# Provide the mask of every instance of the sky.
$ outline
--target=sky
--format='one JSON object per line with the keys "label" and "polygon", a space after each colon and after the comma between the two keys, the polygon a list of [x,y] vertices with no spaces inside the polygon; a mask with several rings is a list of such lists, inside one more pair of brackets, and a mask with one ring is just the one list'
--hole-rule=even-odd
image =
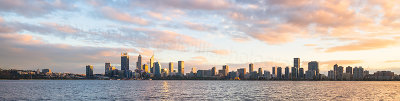
{"label": "sky", "polygon": [[218,69],[222,69],[222,65],[230,65],[230,71],[240,68],[248,68],[248,63],[254,63],[255,68],[271,71],[272,66],[293,67],[293,58],[300,58],[302,68],[307,69],[307,63],[311,61],[318,61],[321,73],[326,74],[336,64],[343,66],[361,66],[371,72],[387,70],[400,74],[400,1],[396,0],[296,0],[296,3],[291,0],[39,0],[0,0],[0,69],[25,69],[32,70],[50,68],[54,72],[84,73],[86,64],[94,65],[94,73],[104,73],[104,62],[110,62],[119,69],[121,52],[127,52],[130,56],[130,68],[134,70],[139,53],[143,56],[143,63],[148,63],[150,57],[154,54],[156,61],[162,62],[162,67],[166,68],[169,61],[174,63],[177,70],[177,61],[185,61],[185,72],[189,73],[193,66],[200,70],[211,69],[214,65]]}

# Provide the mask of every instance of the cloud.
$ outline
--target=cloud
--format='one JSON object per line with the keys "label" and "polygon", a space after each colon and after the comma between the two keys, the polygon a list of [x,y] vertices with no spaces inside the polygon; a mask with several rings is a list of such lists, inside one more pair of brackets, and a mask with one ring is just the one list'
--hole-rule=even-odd
{"label": "cloud", "polygon": [[207,58],[206,58],[203,56],[195,56],[197,57],[192,57],[192,59],[188,61],[188,63],[199,64],[203,64],[208,62]]}
{"label": "cloud", "polygon": [[353,51],[370,50],[384,48],[398,44],[399,43],[395,40],[391,39],[360,39],[362,40],[357,40],[357,41],[346,45],[338,46],[331,47],[325,50],[325,52],[332,52],[349,51]]}
{"label": "cloud", "polygon": [[148,15],[153,18],[160,20],[165,20],[169,21],[172,20],[170,17],[164,16],[160,13],[152,12],[153,11],[148,11],[147,14]]}
{"label": "cloud", "polygon": [[186,21],[185,23],[184,21],[184,25],[188,28],[193,30],[202,31],[210,31],[215,29],[217,29],[210,26],[202,24],[194,23]]}
{"label": "cloud", "polygon": [[364,61],[360,60],[332,60],[328,61],[324,61],[320,62],[321,65],[325,65],[332,66],[335,64],[342,65],[348,65],[361,63]]}
{"label": "cloud", "polygon": [[36,1],[16,0],[1,0],[0,3],[0,11],[5,12],[11,12],[15,13],[28,17],[34,17],[41,16],[52,13],[53,12],[61,10],[64,11],[72,11],[77,10],[74,4],[74,1],[64,1],[60,0],[48,1]]}
{"label": "cloud", "polygon": [[2,17],[0,15],[0,23],[2,23],[4,21]]}
{"label": "cloud", "polygon": [[189,0],[191,1],[183,0],[164,0],[150,1],[146,1],[140,0],[138,1],[132,2],[133,5],[142,6],[164,8],[177,8],[181,9],[198,10],[219,10],[226,9],[230,8],[233,4],[232,3],[225,0],[220,0],[216,1],[212,0]]}
{"label": "cloud", "polygon": [[400,60],[388,60],[384,62],[389,63],[400,62]]}
{"label": "cloud", "polygon": [[101,7],[101,12],[104,16],[113,20],[116,20],[117,21],[129,23],[141,25],[148,25],[149,23],[148,21],[142,18],[136,16],[132,16],[128,13],[121,12],[110,7],[103,7],[102,9]]}
{"label": "cloud", "polygon": [[318,46],[315,44],[304,44],[304,46]]}
{"label": "cloud", "polygon": [[227,50],[213,50],[210,52],[220,55],[229,55],[230,52]]}

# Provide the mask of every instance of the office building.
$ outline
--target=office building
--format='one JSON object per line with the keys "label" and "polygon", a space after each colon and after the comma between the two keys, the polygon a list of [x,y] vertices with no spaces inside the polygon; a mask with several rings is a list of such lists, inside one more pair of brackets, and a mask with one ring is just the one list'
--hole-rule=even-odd
{"label": "office building", "polygon": [[159,62],[155,62],[154,65],[154,73],[156,77],[161,77],[161,64]]}
{"label": "office building", "polygon": [[343,80],[343,67],[342,66],[338,66],[336,63],[334,66],[335,78],[335,80]]}
{"label": "office building", "polygon": [[42,73],[47,75],[52,74],[51,69],[42,69]]}
{"label": "office building", "polygon": [[152,57],[151,57],[149,62],[151,63],[149,63],[150,73],[154,73],[154,55],[152,55]]}
{"label": "office building", "polygon": [[184,61],[178,61],[178,74],[182,76],[184,76]]}
{"label": "office building", "polygon": [[264,73],[265,80],[266,79],[268,80],[271,79],[271,73],[269,71],[265,70]]}
{"label": "office building", "polygon": [[110,76],[111,71],[112,71],[111,65],[108,61],[108,63],[105,63],[105,74],[106,76]]}
{"label": "office building", "polygon": [[297,69],[295,67],[291,67],[292,74],[291,72],[292,80],[298,79],[297,78],[296,72],[297,74]]}
{"label": "office building", "polygon": [[254,65],[252,64],[254,63],[250,63],[249,66],[249,73],[253,72]]}
{"label": "office building", "polygon": [[299,71],[298,78],[303,79],[304,77],[304,69],[303,68],[299,68]]}
{"label": "office building", "polygon": [[149,73],[150,73],[149,70],[149,68],[147,64],[143,64],[143,67],[142,65],[144,72]]}
{"label": "office building", "polygon": [[289,75],[290,73],[288,65],[285,69],[285,79],[289,79],[290,78]]}
{"label": "office building", "polygon": [[351,74],[352,74],[352,68],[353,67],[349,66],[347,67],[346,68],[346,73]]}
{"label": "office building", "polygon": [[261,77],[263,76],[263,73],[262,68],[259,68],[258,71],[258,76]]}
{"label": "office building", "polygon": [[378,71],[373,74],[375,80],[393,80],[395,75],[394,72],[388,71]]}
{"label": "office building", "polygon": [[217,74],[216,71],[216,67],[212,67],[211,72],[211,76],[215,76]]}
{"label": "office building", "polygon": [[225,76],[227,76],[229,71],[229,66],[227,65],[223,65],[224,75]]}
{"label": "office building", "polygon": [[275,78],[276,76],[276,67],[272,67],[272,78]]}
{"label": "office building", "polygon": [[129,58],[128,53],[122,53],[121,56],[121,70],[124,74],[124,78],[128,78],[129,76]]}
{"label": "office building", "polygon": [[335,78],[335,74],[333,73],[336,73],[332,70],[328,71],[328,77],[330,80],[334,80]]}
{"label": "office building", "polygon": [[138,59],[136,63],[136,66],[138,70],[144,70],[142,67],[142,57],[139,53]]}
{"label": "office building", "polygon": [[308,71],[313,72],[311,71],[315,71],[315,73],[310,73],[312,74],[316,74],[311,76],[314,78],[315,77],[319,77],[319,63],[316,61],[312,61],[308,63]]}
{"label": "office building", "polygon": [[293,61],[294,65],[295,69],[296,69],[294,73],[292,70],[292,75],[293,75],[297,78],[299,74],[298,71],[299,73],[300,63],[300,58],[294,58],[294,63]]}
{"label": "office building", "polygon": [[93,72],[93,66],[91,65],[87,65],[86,68],[86,77],[89,78],[93,78],[94,77]]}
{"label": "office building", "polygon": [[278,79],[282,79],[282,68],[280,67],[278,67],[276,71],[277,71],[277,77]]}
{"label": "office building", "polygon": [[169,73],[173,73],[173,68],[174,70],[173,66],[173,62],[169,62],[169,66],[168,70],[169,68]]}
{"label": "office building", "polygon": [[239,78],[242,79],[245,77],[246,73],[246,68],[239,68],[241,69],[237,69],[238,75],[239,73]]}

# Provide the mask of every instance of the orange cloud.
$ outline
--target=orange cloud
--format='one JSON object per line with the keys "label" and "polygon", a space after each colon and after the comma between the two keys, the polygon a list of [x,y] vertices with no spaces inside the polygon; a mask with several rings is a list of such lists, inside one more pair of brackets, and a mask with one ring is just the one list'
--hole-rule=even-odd
{"label": "orange cloud", "polygon": [[304,46],[318,46],[315,44],[304,44]]}
{"label": "orange cloud", "polygon": [[1,38],[12,41],[13,42],[20,44],[27,45],[34,45],[43,44],[43,42],[38,38],[31,36],[33,35],[23,34],[0,34],[0,38]]}
{"label": "orange cloud", "polygon": [[104,15],[109,18],[120,21],[125,22],[136,24],[143,25],[148,25],[148,21],[139,17],[133,16],[132,16],[128,13],[118,12],[120,11],[113,9],[115,8],[107,7],[103,7],[101,10]]}
{"label": "orange cloud", "polygon": [[207,63],[208,60],[206,60],[208,59],[203,56],[195,56],[197,57],[192,57],[192,59],[188,61],[188,63],[195,64],[202,64]]}
{"label": "orange cloud", "polygon": [[319,63],[321,64],[333,65],[332,66],[335,64],[342,65],[356,64],[364,62],[361,60],[331,60],[329,61],[323,61]]}
{"label": "orange cloud", "polygon": [[400,60],[388,60],[384,62],[389,63],[400,62]]}
{"label": "orange cloud", "polygon": [[207,31],[211,29],[211,27],[209,26],[196,23],[194,23],[186,21],[184,24],[185,26],[191,29],[201,31]]}
{"label": "orange cloud", "polygon": [[398,44],[399,43],[395,40],[387,39],[362,39],[352,43],[346,45],[340,46],[331,47],[325,50],[325,52],[330,52],[347,51],[355,51],[366,50],[370,50],[384,48]]}
{"label": "orange cloud", "polygon": [[213,50],[210,52],[220,55],[228,55],[230,52],[227,50]]}
{"label": "orange cloud", "polygon": [[149,15],[149,16],[159,20],[168,20],[168,21],[172,19],[169,17],[164,16],[160,13],[153,12],[149,11],[148,13],[147,11],[147,15]]}

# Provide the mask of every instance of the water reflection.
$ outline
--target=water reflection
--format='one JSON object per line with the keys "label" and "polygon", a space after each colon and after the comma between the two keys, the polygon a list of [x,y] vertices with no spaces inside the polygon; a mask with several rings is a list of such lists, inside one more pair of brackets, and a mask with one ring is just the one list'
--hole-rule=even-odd
{"label": "water reflection", "polygon": [[339,82],[313,81],[312,82],[306,81],[248,81],[183,81],[175,80],[159,81],[155,80],[151,81],[126,81],[122,80],[118,81],[90,80],[21,80],[17,81],[11,80],[0,80],[0,101],[7,100],[218,100],[302,100],[396,100],[400,99],[400,82],[396,81],[387,82],[385,81],[366,81],[343,81]]}
{"label": "water reflection", "polygon": [[169,86],[167,81],[163,81],[162,90],[162,99],[168,99],[170,98],[169,94],[170,96],[169,90]]}

